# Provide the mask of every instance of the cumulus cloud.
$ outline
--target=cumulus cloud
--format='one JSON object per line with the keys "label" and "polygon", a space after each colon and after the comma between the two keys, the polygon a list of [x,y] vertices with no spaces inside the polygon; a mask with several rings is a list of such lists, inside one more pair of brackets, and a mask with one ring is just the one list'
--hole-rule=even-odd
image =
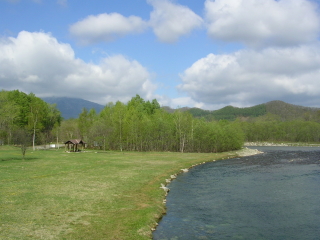
{"label": "cumulus cloud", "polygon": [[121,55],[117,55],[102,59],[99,64],[87,63],[80,59],[75,58],[74,52],[70,45],[58,42],[54,37],[47,33],[39,32],[34,33],[23,31],[15,38],[2,38],[0,41],[0,84],[2,88],[7,90],[18,89],[25,92],[32,92],[41,97],[48,96],[61,96],[78,97],[104,104],[110,101],[126,101],[136,94],[140,94],[144,98],[150,97],[155,89],[155,86],[150,79],[149,72],[138,62],[134,60],[130,60]]}
{"label": "cumulus cloud", "polygon": [[[105,13],[97,15],[91,15],[73,24],[69,27],[69,31],[73,37],[75,37],[82,44],[91,44],[104,41],[107,42],[115,40],[115,39],[129,34],[140,33],[144,32],[148,27],[152,27],[155,34],[160,41],[168,43],[176,42],[181,36],[189,34],[196,28],[200,28],[203,24],[203,19],[187,7],[173,3],[169,0],[147,0],[148,3],[153,6],[154,10],[150,14],[150,21],[145,21],[137,16],[133,16],[125,17],[118,13]],[[64,2],[64,0],[58,0],[58,2]]]}
{"label": "cumulus cloud", "polygon": [[133,16],[126,17],[118,13],[112,13],[108,14],[106,13],[96,15],[91,15],[82,20],[77,22],[70,26],[69,30],[72,36],[79,40],[80,43],[85,44],[89,44],[104,41],[108,42],[114,40],[119,37],[129,34],[139,33],[144,31],[147,28],[148,24],[139,17]]}
{"label": "cumulus cloud", "polygon": [[182,36],[188,34],[193,30],[202,26],[203,22],[202,18],[196,14],[186,6],[175,4],[168,0],[148,0],[148,3],[153,6],[154,10],[150,14],[150,24],[153,28],[154,33],[158,37],[160,41],[170,43],[175,42]]}
{"label": "cumulus cloud", "polygon": [[[222,55],[210,54],[197,61],[181,75],[182,84],[178,85],[179,90],[187,93],[190,98],[196,102],[202,103],[208,108],[217,108],[222,106],[231,105],[240,107],[249,106],[273,100],[283,100],[292,103],[300,104],[304,103],[310,106],[317,106],[320,99],[320,83],[318,80],[320,77],[320,44],[286,48],[267,48],[261,51],[251,50],[241,50],[231,54],[220,54]],[[308,103],[303,99],[310,99]]]}
{"label": "cumulus cloud", "polygon": [[291,46],[311,42],[317,39],[319,31],[319,18],[317,14],[316,5],[309,1],[305,0],[241,0],[237,1],[231,0],[206,0],[205,5],[206,18],[209,36],[214,39],[218,39],[223,41],[236,42],[240,42],[252,47],[279,46]]}

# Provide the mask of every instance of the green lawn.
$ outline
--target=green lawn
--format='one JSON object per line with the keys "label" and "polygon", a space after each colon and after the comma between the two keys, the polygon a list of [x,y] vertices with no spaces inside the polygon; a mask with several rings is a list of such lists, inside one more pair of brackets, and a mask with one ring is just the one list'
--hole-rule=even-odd
{"label": "green lawn", "polygon": [[27,151],[26,159],[22,161],[22,155],[19,148],[1,146],[0,151],[0,239],[131,239],[151,239],[151,229],[165,211],[165,206],[162,202],[165,196],[164,191],[158,187],[172,174],[180,172],[180,168],[185,168],[200,162],[216,160],[236,155],[236,152],[215,154],[203,153],[142,152],[100,152],[92,151],[77,153],[67,153],[62,150],[49,150]]}

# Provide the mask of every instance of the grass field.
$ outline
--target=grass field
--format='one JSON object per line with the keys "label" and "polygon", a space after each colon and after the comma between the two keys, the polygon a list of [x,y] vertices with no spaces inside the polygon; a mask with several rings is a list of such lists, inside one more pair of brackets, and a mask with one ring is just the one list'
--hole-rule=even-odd
{"label": "grass field", "polygon": [[236,152],[215,154],[203,153],[141,152],[102,152],[90,151],[78,153],[67,153],[62,150],[49,150],[27,151],[25,160],[22,160],[22,155],[19,148],[0,146],[0,239],[4,240],[11,239],[128,239],[151,239],[152,229],[165,211],[163,200],[166,194],[158,187],[172,174],[180,172],[180,168],[186,168],[200,162],[216,160],[237,155]]}

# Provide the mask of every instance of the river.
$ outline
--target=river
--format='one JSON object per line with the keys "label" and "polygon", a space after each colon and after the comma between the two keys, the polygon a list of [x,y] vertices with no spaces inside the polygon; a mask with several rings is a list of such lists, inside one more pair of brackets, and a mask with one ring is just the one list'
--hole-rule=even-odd
{"label": "river", "polygon": [[169,184],[170,191],[167,197],[167,213],[162,219],[153,235],[154,240],[168,239],[172,240],[184,239],[232,239],[259,240],[270,239],[275,240],[296,239],[311,240],[320,239],[320,147],[253,147],[265,153],[257,155],[206,163],[191,169],[186,173],[181,174]]}

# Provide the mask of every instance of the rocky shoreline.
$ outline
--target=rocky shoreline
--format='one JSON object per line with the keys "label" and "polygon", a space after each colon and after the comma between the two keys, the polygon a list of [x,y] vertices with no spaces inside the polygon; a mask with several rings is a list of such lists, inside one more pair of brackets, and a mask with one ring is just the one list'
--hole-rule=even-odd
{"label": "rocky shoreline", "polygon": [[241,157],[250,156],[263,153],[263,152],[260,151],[256,149],[252,149],[245,147],[235,153],[237,154],[237,155]]}
{"label": "rocky shoreline", "polygon": [[244,145],[245,147],[250,146],[302,146],[315,147],[319,147],[320,145],[320,144],[303,143],[295,142],[297,143],[281,143],[265,142],[245,142]]}

